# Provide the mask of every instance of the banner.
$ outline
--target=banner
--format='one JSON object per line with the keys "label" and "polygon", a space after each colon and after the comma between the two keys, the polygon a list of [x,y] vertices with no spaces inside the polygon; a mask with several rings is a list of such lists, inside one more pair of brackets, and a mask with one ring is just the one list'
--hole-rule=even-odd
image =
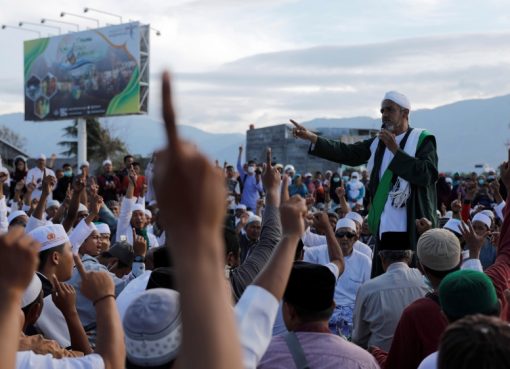
{"label": "banner", "polygon": [[26,41],[24,45],[24,80],[25,102],[25,120],[34,121],[46,121],[84,117],[136,114],[142,113],[140,106],[140,50],[141,40],[139,23],[134,22],[63,35]]}

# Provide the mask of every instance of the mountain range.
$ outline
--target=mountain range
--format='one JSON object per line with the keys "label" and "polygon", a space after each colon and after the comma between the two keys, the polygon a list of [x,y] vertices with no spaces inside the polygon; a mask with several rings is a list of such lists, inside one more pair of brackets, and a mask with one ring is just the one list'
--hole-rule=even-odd
{"label": "mountain range", "polygon": [[[439,167],[440,171],[473,171],[478,163],[495,167],[507,158],[506,149],[510,140],[510,95],[506,95],[487,99],[465,100],[431,109],[423,109],[411,112],[410,120],[411,126],[427,129],[435,135],[438,147]],[[164,144],[165,136],[162,123],[147,116],[128,116],[103,119],[101,120],[114,134],[125,141],[131,153],[147,156]],[[25,122],[22,113],[0,115],[0,123],[27,140],[25,150],[31,157],[41,153],[50,154],[54,152],[59,153],[62,149],[56,144],[63,139],[63,128],[71,124],[71,121],[45,122]],[[237,147],[245,142],[245,135],[238,133],[218,133],[208,132],[186,125],[179,125],[179,132],[184,138],[193,142],[212,159],[234,163],[237,156]],[[324,127],[369,128],[380,129],[381,120],[368,117],[355,117],[353,118],[318,118],[303,123],[309,130]]]}

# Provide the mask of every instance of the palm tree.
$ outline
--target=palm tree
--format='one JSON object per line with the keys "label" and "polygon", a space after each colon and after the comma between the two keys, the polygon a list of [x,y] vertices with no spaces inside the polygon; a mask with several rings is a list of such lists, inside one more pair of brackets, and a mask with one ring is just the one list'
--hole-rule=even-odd
{"label": "palm tree", "polygon": [[[100,162],[107,158],[113,159],[119,156],[125,155],[128,152],[125,144],[119,137],[114,137],[108,129],[101,126],[98,120],[94,118],[86,118],[87,132],[87,157],[92,161],[96,161]],[[76,139],[78,130],[76,120],[72,125],[64,128],[64,137],[68,137],[72,140],[61,141],[57,144],[66,150],[60,153],[68,157],[77,155],[77,143]]]}

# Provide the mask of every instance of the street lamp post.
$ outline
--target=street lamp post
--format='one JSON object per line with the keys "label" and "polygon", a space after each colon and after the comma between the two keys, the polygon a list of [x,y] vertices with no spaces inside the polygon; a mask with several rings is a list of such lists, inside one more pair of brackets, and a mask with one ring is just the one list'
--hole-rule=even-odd
{"label": "street lamp post", "polygon": [[42,24],[49,23],[47,22],[53,23],[57,23],[69,25],[75,26],[77,31],[79,31],[79,25],[75,23],[62,21],[58,20],[50,19],[46,18],[42,18],[40,22]]}
{"label": "street lamp post", "polygon": [[57,29],[59,34],[61,34],[61,28],[57,26],[54,26],[43,24],[34,23],[30,22],[21,21],[18,23],[19,27],[23,27],[21,26],[28,24],[26,25],[31,25],[35,26],[44,27],[50,28]]}
{"label": "street lamp post", "polygon": [[77,14],[66,12],[61,12],[60,15],[60,17],[69,16],[79,17],[80,18],[94,21],[96,22],[98,29],[100,26],[100,24],[98,19],[90,17],[88,17]]}
{"label": "street lamp post", "polygon": [[119,18],[120,23],[123,23],[123,19],[120,15],[109,12],[96,9],[88,7],[85,7],[83,11],[84,13],[91,12],[91,11],[94,12],[103,14]]}
{"label": "street lamp post", "polygon": [[29,29],[16,27],[8,25],[3,24],[1,27],[2,30],[7,29],[5,28],[14,29],[20,31],[24,31],[28,32],[37,33],[40,38],[42,33],[36,30]]}

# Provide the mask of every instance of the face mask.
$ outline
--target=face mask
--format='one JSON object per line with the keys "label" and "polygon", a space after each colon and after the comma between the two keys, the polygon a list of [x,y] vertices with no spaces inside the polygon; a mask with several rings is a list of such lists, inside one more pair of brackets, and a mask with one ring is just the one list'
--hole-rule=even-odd
{"label": "face mask", "polygon": [[331,180],[334,180],[332,181],[336,183],[340,182],[340,178],[336,177],[335,177]]}
{"label": "face mask", "polygon": [[71,172],[73,171],[65,171],[64,174],[65,177],[71,177],[73,173]]}
{"label": "face mask", "polygon": [[479,179],[481,180],[478,180],[478,184],[481,186],[484,185],[485,181],[483,179]]}
{"label": "face mask", "polygon": [[255,171],[255,167],[251,166],[248,167],[248,172],[249,174],[253,174]]}

